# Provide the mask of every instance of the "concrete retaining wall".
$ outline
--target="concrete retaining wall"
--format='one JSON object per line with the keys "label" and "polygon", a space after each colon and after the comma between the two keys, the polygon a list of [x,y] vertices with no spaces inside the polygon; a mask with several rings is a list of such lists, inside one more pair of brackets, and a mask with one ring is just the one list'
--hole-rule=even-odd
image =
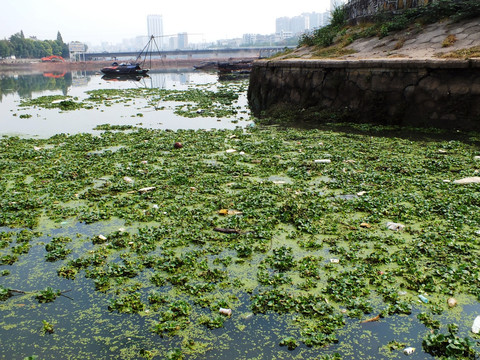
{"label": "concrete retaining wall", "polygon": [[256,61],[252,70],[248,95],[250,107],[257,117],[277,113],[281,109],[307,109],[347,113],[352,121],[371,122],[415,126],[431,126],[444,128],[480,130],[480,60],[357,60],[353,61],[343,60],[285,60],[281,61]]}

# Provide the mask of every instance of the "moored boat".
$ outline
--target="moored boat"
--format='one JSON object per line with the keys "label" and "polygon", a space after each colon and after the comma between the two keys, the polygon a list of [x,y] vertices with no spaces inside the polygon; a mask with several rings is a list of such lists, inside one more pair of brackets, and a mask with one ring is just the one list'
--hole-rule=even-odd
{"label": "moored boat", "polygon": [[218,70],[225,73],[228,72],[241,72],[245,73],[250,71],[252,67],[253,63],[253,60],[240,60],[236,61],[220,62],[218,64]]}
{"label": "moored boat", "polygon": [[140,75],[138,76],[146,75],[149,70],[147,69],[142,69],[138,63],[134,64],[126,63],[117,64],[119,63],[115,62],[110,66],[108,66],[101,69],[101,72],[107,75]]}

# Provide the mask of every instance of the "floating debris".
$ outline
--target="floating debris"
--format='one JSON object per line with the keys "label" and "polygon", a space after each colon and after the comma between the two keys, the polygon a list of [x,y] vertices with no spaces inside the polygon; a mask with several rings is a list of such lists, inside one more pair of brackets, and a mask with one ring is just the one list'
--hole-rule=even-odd
{"label": "floating debris", "polygon": [[333,258],[329,260],[331,261],[329,262],[334,263],[339,263],[340,260],[336,258]]}
{"label": "floating debris", "polygon": [[480,177],[468,177],[453,181],[454,184],[465,184],[480,183]]}
{"label": "floating debris", "polygon": [[239,215],[244,214],[241,211],[228,209],[222,209],[217,212],[221,215]]}
{"label": "floating debris", "polygon": [[129,178],[131,177],[126,176],[122,178],[124,179],[123,180],[128,183],[132,183],[133,181],[133,179]]}
{"label": "floating debris", "polygon": [[410,355],[414,353],[416,349],[413,347],[408,347],[404,349],[403,352],[406,355]]}
{"label": "floating debris", "polygon": [[219,313],[221,313],[222,314],[230,317],[232,315],[232,311],[231,309],[221,308],[219,309]]}
{"label": "floating debris", "polygon": [[179,142],[175,142],[174,144],[174,148],[179,149],[183,147],[183,144]]}
{"label": "floating debris", "polygon": [[451,308],[455,307],[458,303],[456,299],[452,297],[450,298],[448,298],[447,301],[448,306]]}
{"label": "floating debris", "polygon": [[360,322],[363,323],[361,324],[366,323],[373,322],[381,320],[380,319],[380,314],[376,316],[365,320]]}
{"label": "floating debris", "polygon": [[237,151],[234,149],[228,149],[227,148],[226,153],[233,153]]}
{"label": "floating debris", "polygon": [[331,160],[329,159],[318,159],[313,161],[315,162],[313,163],[331,163]]}
{"label": "floating debris", "polygon": [[240,230],[228,228],[214,228],[213,230],[217,232],[219,232],[229,234],[240,234],[241,232]]}
{"label": "floating debris", "polygon": [[474,321],[472,327],[472,332],[476,334],[479,334],[480,332],[480,316],[477,316]]}
{"label": "floating debris", "polygon": [[360,225],[360,227],[365,228],[371,228],[371,225],[365,222],[362,222]]}
{"label": "floating debris", "polygon": [[404,229],[405,227],[405,225],[398,223],[391,222],[387,222],[387,224],[386,225],[389,230],[396,231],[400,231]]}
{"label": "floating debris", "polygon": [[424,303],[428,303],[429,301],[425,296],[420,294],[419,296],[418,294],[418,298]]}
{"label": "floating debris", "polygon": [[153,190],[157,188],[154,186],[150,186],[152,187],[147,187],[139,189],[138,188],[138,192],[143,193],[145,193]]}

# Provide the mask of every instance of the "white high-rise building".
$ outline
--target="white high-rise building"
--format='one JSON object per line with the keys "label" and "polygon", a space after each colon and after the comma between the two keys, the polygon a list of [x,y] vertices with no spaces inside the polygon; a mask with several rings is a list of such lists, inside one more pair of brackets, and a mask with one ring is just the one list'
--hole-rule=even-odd
{"label": "white high-rise building", "polygon": [[150,36],[161,37],[163,36],[163,20],[162,15],[148,15],[147,18],[148,35],[150,39],[152,37]]}

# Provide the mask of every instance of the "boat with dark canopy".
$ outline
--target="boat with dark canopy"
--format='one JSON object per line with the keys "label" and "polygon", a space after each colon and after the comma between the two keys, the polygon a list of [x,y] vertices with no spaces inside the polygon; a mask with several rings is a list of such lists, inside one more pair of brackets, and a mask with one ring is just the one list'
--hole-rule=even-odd
{"label": "boat with dark canopy", "polygon": [[139,63],[133,64],[127,63],[123,63],[119,64],[115,61],[111,66],[105,67],[100,70],[106,75],[140,75],[138,76],[146,75],[149,69],[142,69]]}
{"label": "boat with dark canopy", "polygon": [[[111,76],[120,75],[141,76],[145,76],[149,70],[144,68],[145,63],[148,55],[150,55],[150,65],[153,49],[154,44],[158,53],[159,53],[159,49],[154,36],[151,36],[150,40],[139,54],[136,59],[134,63],[120,63],[115,62],[110,66],[105,67],[101,69],[101,72],[107,75]],[[143,56],[143,60],[141,63],[140,61]]]}

